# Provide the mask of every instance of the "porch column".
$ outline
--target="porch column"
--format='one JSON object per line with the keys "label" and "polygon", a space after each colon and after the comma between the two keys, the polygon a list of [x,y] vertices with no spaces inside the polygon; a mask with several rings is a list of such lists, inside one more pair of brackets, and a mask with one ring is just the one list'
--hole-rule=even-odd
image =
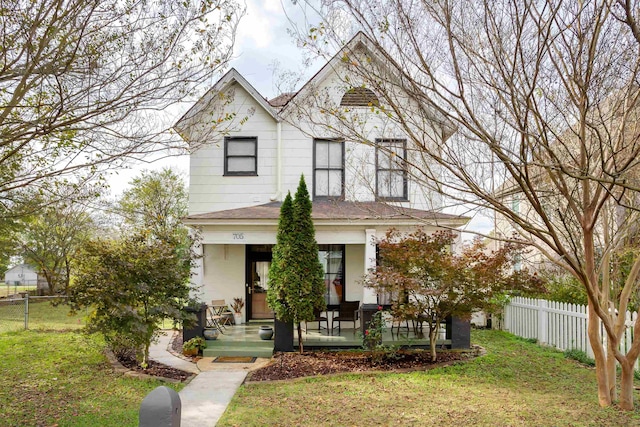
{"label": "porch column", "polygon": [[[365,247],[364,274],[367,275],[371,269],[375,269],[376,265],[376,246],[375,239],[376,229],[365,229]],[[368,287],[364,287],[363,292],[362,304],[378,304],[377,295],[374,289]]]}
{"label": "porch column", "polygon": [[193,250],[198,257],[193,264],[195,264],[192,268],[192,275],[191,280],[194,285],[200,290],[203,284],[203,277],[204,273],[203,268],[203,250],[204,244],[200,243],[194,247],[193,246]]}

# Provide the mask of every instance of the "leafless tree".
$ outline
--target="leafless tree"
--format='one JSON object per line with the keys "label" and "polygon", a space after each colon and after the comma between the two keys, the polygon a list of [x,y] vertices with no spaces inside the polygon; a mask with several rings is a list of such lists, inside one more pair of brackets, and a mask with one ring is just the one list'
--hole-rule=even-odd
{"label": "leafless tree", "polygon": [[[362,31],[361,41],[339,55],[340,65],[360,77],[342,82],[345,88],[366,86],[379,97],[379,106],[373,104],[370,110],[385,115],[406,134],[411,143],[408,167],[414,180],[418,180],[459,203],[496,211],[510,226],[553,261],[574,275],[586,288],[589,304],[588,334],[595,355],[599,403],[607,407],[616,397],[616,360],[622,368],[619,407],[633,409],[633,366],[640,353],[640,322],[636,322],[634,344],[624,352],[619,345],[630,300],[638,291],[639,256],[634,258],[618,290],[613,291],[611,257],[637,233],[640,145],[639,97],[640,39],[636,18],[640,9],[637,1],[592,0],[580,1],[546,0],[504,0],[486,1],[343,0],[325,2],[319,14],[329,18],[298,36],[316,53],[332,55],[356,29]],[[311,98],[325,113],[315,124],[340,133],[345,138],[375,145],[367,136],[363,113],[340,106],[320,93]],[[604,327],[607,345],[601,344],[600,323]],[[513,209],[514,196],[522,202],[522,209]],[[300,105],[298,110],[307,117],[308,106]]]}
{"label": "leafless tree", "polygon": [[185,150],[179,138],[168,131],[175,118],[175,104],[198,95],[203,85],[209,84],[230,59],[237,22],[245,11],[235,0],[133,1],[101,0],[2,0],[0,4],[0,36],[2,43],[0,54],[0,203],[15,190],[49,183],[51,178],[66,174],[91,175],[106,167],[118,166],[126,158],[141,158],[150,153],[171,149]]}

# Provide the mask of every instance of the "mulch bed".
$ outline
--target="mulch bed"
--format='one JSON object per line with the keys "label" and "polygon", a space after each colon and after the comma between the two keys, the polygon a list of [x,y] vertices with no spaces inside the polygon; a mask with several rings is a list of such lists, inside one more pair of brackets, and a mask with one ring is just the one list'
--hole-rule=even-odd
{"label": "mulch bed", "polygon": [[132,352],[122,353],[116,354],[117,359],[122,365],[131,370],[139,373],[157,377],[167,378],[179,381],[181,382],[186,380],[194,374],[165,365],[152,360],[149,360],[147,370],[140,367],[136,360],[135,356]]}
{"label": "mulch bed", "polygon": [[378,355],[373,357],[370,353],[359,351],[322,351],[299,353],[276,353],[271,363],[264,367],[249,373],[248,381],[262,381],[285,380],[309,376],[356,372],[379,371],[400,371],[423,370],[468,360],[478,355],[478,350],[466,351],[444,351],[438,352],[437,361],[432,363],[429,351],[419,350],[402,350],[387,357]]}
{"label": "mulch bed", "polygon": [[[469,360],[479,355],[483,351],[480,347],[465,351],[438,351],[437,362],[431,362],[431,357],[428,350],[400,350],[395,353],[390,353],[385,357],[379,353],[375,355],[362,351],[316,351],[301,353],[274,353],[271,363],[248,374],[247,381],[263,381],[286,380],[311,376],[344,373],[359,373],[373,371],[405,371],[424,370]],[[158,372],[161,376],[183,380],[192,374],[151,361],[148,370],[144,371],[135,364],[135,357],[127,361],[120,361],[129,368],[152,375],[157,375],[150,372]],[[171,343],[171,349],[176,354],[181,354],[182,348],[182,335],[177,333]]]}

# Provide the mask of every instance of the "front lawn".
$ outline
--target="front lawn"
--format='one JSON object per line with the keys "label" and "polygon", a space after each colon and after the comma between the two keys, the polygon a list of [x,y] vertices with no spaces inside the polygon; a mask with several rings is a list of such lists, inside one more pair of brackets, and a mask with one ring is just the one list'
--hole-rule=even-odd
{"label": "front lawn", "polygon": [[487,349],[487,355],[459,365],[422,372],[404,374],[342,375],[327,377],[317,377],[283,383],[251,384],[241,387],[217,426],[262,426],[267,425],[290,426],[305,425],[326,426],[366,425],[439,426],[457,425],[470,426],[613,426],[640,425],[640,410],[630,413],[623,413],[614,408],[603,409],[598,406],[594,370],[564,358],[562,353],[526,342],[506,333],[495,331],[474,331],[471,340]]}
{"label": "front lawn", "polygon": [[0,334],[0,425],[7,426],[118,426],[137,426],[139,406],[144,397],[157,386],[166,384],[156,380],[144,380],[128,378],[113,373],[103,354],[104,341],[95,335],[86,335],[80,332],[24,331]]}
{"label": "front lawn", "polygon": [[[79,313],[73,316],[69,314],[69,306],[62,304],[56,306],[52,305],[50,301],[29,302],[28,329],[55,330],[79,329],[85,326],[85,321],[86,313]],[[11,331],[15,331],[24,330],[24,306],[22,302],[20,304],[0,306],[0,334]]]}

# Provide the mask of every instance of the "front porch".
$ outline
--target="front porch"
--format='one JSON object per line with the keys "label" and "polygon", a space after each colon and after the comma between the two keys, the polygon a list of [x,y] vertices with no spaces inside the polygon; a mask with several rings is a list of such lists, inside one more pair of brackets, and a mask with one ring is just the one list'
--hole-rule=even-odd
{"label": "front porch", "polygon": [[[257,332],[261,325],[273,325],[273,322],[251,322],[247,324],[226,327],[216,340],[207,340],[207,347],[203,353],[204,357],[231,356],[242,356],[271,357],[274,347],[274,340],[261,340]],[[342,328],[339,334],[337,329],[333,330],[333,334],[325,329],[318,331],[316,322],[309,322],[307,331],[303,328],[303,344],[306,350],[319,350],[323,349],[332,350],[362,348],[362,340],[359,329],[347,328]],[[399,334],[394,327],[393,334],[389,328],[383,335],[383,344],[387,345],[428,348],[429,344],[428,337],[418,337],[413,331],[401,328]],[[444,346],[451,347],[451,339],[442,338],[437,341],[438,347]],[[298,340],[297,333],[294,329],[294,347],[297,348]]]}

